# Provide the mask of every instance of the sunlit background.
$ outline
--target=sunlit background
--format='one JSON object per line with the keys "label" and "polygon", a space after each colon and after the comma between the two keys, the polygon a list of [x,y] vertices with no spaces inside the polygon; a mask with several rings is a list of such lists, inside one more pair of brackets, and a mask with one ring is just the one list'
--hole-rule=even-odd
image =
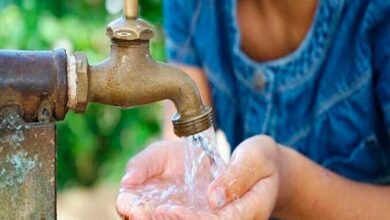
{"label": "sunlit background", "polygon": [[[115,206],[115,197],[117,188],[124,171],[127,160],[151,141],[158,138],[160,134],[161,109],[159,104],[149,105],[144,107],[124,110],[107,106],[94,104],[89,106],[87,112],[83,114],[69,113],[64,121],[57,124],[57,138],[58,154],[57,161],[58,219],[116,219]],[[109,49],[109,40],[105,35],[106,24],[121,15],[122,0],[0,0],[0,48],[32,50],[50,50],[56,48],[66,48],[69,52],[78,51],[86,52],[91,63],[96,63],[107,57]],[[151,53],[155,59],[164,60],[164,42],[161,29],[162,21],[161,0],[140,0],[141,16],[156,26],[157,36],[152,42]]]}

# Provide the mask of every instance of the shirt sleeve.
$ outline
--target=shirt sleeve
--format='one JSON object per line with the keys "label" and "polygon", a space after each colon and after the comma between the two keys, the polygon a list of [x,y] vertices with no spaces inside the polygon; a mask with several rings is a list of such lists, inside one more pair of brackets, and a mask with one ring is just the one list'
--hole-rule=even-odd
{"label": "shirt sleeve", "polygon": [[380,21],[376,27],[374,39],[374,63],[376,75],[376,92],[381,108],[383,112],[385,122],[387,127],[387,131],[390,136],[390,4],[386,4],[386,6],[382,7],[380,11],[377,15],[378,16],[382,15]]}
{"label": "shirt sleeve", "polygon": [[200,67],[200,63],[194,46],[193,40],[195,29],[197,17],[200,9],[196,4],[200,1],[182,0],[164,0],[164,28],[166,40],[166,52],[167,58],[169,62],[177,63],[191,66]]}

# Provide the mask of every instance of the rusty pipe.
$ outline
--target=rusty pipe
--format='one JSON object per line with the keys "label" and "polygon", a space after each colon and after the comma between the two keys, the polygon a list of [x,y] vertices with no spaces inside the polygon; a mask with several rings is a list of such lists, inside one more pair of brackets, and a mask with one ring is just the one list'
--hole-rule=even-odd
{"label": "rusty pipe", "polygon": [[61,49],[53,51],[34,51],[0,50],[0,108],[7,106],[16,106],[26,122],[42,121],[47,122],[53,119],[60,120],[64,118],[67,111],[67,80],[66,76],[67,72],[67,56],[65,50]]}

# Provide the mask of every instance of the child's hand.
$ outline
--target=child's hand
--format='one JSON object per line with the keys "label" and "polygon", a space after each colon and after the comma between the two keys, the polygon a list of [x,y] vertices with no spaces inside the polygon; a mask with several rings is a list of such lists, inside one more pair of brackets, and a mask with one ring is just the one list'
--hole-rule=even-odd
{"label": "child's hand", "polygon": [[246,219],[250,220],[255,219],[269,219],[275,208],[281,208],[286,201],[289,190],[285,189],[283,185],[291,187],[295,184],[287,181],[286,175],[289,175],[285,163],[287,159],[283,152],[283,147],[278,146],[271,138],[264,136],[257,136],[248,139],[239,145],[234,153],[226,171],[211,183],[208,189],[208,196],[210,205],[215,208],[215,212],[201,213],[195,213],[186,208],[181,206],[161,208],[158,211],[170,219],[188,219],[192,220],[205,219],[233,219],[235,220]]}

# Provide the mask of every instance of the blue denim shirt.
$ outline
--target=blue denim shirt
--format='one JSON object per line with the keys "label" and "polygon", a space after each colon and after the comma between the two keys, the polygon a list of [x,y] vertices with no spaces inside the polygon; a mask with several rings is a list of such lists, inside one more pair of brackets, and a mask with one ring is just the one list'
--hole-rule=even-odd
{"label": "blue denim shirt", "polygon": [[240,48],[240,37],[236,14],[237,0],[166,0],[165,5],[165,28],[167,39],[167,54],[171,62],[195,66],[203,69],[209,80],[215,109],[217,126],[224,131],[230,144],[234,147],[246,138],[258,134],[267,134],[273,137],[277,142],[295,149],[325,167],[346,177],[360,181],[386,184],[390,183],[390,0],[324,0],[319,2],[313,23],[306,37],[296,51],[281,58],[265,62],[257,62],[248,57]]}

